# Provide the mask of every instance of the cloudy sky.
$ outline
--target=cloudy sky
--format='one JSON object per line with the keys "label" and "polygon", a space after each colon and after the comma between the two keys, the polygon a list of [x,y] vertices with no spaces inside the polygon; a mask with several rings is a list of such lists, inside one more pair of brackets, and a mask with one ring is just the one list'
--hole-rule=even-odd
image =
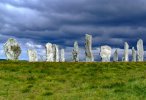
{"label": "cloudy sky", "polygon": [[[102,45],[108,45],[115,49],[115,48],[119,48],[121,52],[124,46],[124,42],[128,42],[128,43],[132,49],[132,46],[136,47],[136,43],[139,38],[143,39],[145,45],[146,43],[146,0],[0,0],[0,57],[1,59],[5,58],[3,51],[3,45],[7,40],[8,38],[12,37],[17,39],[20,44],[22,49],[22,53],[19,59],[28,59],[26,52],[26,50],[30,48],[34,48],[38,50],[40,56],[45,53],[44,47],[47,42],[58,44],[60,48],[65,48],[67,59],[71,59],[71,54],[72,48],[74,41],[78,41],[81,51],[84,51],[84,37],[86,33],[93,35],[93,49],[95,57],[99,56],[97,48],[98,48]],[[81,52],[80,57],[83,58],[84,52]],[[146,50],[146,46],[145,47]]]}

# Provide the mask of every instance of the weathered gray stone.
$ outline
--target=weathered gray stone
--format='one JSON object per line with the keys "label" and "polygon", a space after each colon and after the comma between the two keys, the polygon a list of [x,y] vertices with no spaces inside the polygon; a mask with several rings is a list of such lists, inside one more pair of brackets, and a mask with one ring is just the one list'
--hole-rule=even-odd
{"label": "weathered gray stone", "polygon": [[57,45],[55,44],[53,44],[53,61],[55,62],[59,62],[59,50]]}
{"label": "weathered gray stone", "polygon": [[8,60],[18,60],[20,53],[21,55],[21,50],[20,46],[16,40],[12,38],[7,39],[9,40],[4,44],[4,51],[6,56]]}
{"label": "weathered gray stone", "polygon": [[65,54],[64,49],[61,49],[60,58],[60,62],[65,62]]}
{"label": "weathered gray stone", "polygon": [[139,39],[137,43],[137,49],[138,61],[143,61],[144,59],[144,53],[143,40],[141,39]]}
{"label": "weathered gray stone", "polygon": [[51,62],[55,61],[54,60],[53,58],[54,56],[53,49],[53,45],[51,43],[47,43],[46,46],[46,61]]}
{"label": "weathered gray stone", "polygon": [[85,50],[86,62],[93,62],[94,60],[93,54],[92,51],[92,36],[87,34],[86,33],[85,40]]}
{"label": "weathered gray stone", "polygon": [[76,40],[74,43],[74,48],[72,52],[72,58],[74,62],[79,62],[79,51],[78,42]]}
{"label": "weathered gray stone", "polygon": [[100,57],[101,55],[102,62],[110,62],[111,52],[111,47],[106,45],[105,46],[101,46],[100,53]]}
{"label": "weathered gray stone", "polygon": [[118,50],[116,49],[114,53],[113,60],[115,62],[119,61],[118,60]]}
{"label": "weathered gray stone", "polygon": [[129,46],[127,42],[125,42],[124,47],[124,54],[123,61],[128,62],[129,60]]}
{"label": "weathered gray stone", "polygon": [[28,53],[29,62],[34,62],[38,61],[37,51],[32,49],[30,49],[26,52]]}
{"label": "weathered gray stone", "polygon": [[132,47],[132,61],[135,62],[136,62],[136,49],[135,51],[134,47]]}

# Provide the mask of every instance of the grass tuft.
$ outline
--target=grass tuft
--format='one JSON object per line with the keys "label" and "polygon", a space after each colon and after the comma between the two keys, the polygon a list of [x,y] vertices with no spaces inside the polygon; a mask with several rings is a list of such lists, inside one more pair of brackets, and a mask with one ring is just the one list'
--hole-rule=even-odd
{"label": "grass tuft", "polygon": [[1,61],[0,64],[0,100],[37,100],[93,100],[146,100],[146,62],[114,62],[106,63],[98,62],[88,63],[80,62],[76,63],[70,62],[61,63],[39,62],[35,62],[31,63],[23,61]]}

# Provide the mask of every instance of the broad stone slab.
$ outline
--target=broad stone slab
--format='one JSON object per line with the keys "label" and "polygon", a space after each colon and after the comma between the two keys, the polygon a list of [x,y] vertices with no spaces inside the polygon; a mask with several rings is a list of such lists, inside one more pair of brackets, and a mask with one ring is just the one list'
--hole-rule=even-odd
{"label": "broad stone slab", "polygon": [[8,60],[18,60],[19,55],[21,54],[21,50],[20,46],[16,40],[12,38],[7,39],[9,40],[4,44],[4,51],[6,56]]}
{"label": "broad stone slab", "polygon": [[30,62],[34,62],[38,61],[37,51],[32,49],[30,49],[26,52],[28,53],[29,61]]}
{"label": "broad stone slab", "polygon": [[137,49],[138,61],[143,61],[144,57],[144,53],[143,40],[141,39],[139,39],[137,43]]}
{"label": "broad stone slab", "polygon": [[93,62],[94,60],[94,58],[92,52],[92,36],[87,34],[86,33],[85,40],[85,50],[86,62]]}
{"label": "broad stone slab", "polygon": [[100,51],[100,55],[103,63],[104,62],[110,62],[111,52],[111,47],[106,45],[105,46],[101,46]]}
{"label": "broad stone slab", "polygon": [[76,40],[74,43],[74,48],[72,52],[72,58],[74,62],[79,62],[79,51],[78,42]]}

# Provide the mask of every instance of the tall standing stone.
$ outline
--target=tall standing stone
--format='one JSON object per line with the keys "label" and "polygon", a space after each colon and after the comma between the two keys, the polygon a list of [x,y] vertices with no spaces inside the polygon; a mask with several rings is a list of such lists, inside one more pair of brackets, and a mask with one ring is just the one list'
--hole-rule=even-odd
{"label": "tall standing stone", "polygon": [[65,62],[65,54],[64,49],[61,49],[60,58],[60,62]]}
{"label": "tall standing stone", "polygon": [[55,44],[53,44],[53,61],[55,62],[59,62],[59,50],[57,45]]}
{"label": "tall standing stone", "polygon": [[132,47],[132,61],[135,62],[136,62],[136,49],[135,51],[134,47]]}
{"label": "tall standing stone", "polygon": [[28,53],[29,61],[30,62],[34,62],[38,61],[37,51],[32,49],[30,49],[26,52]]}
{"label": "tall standing stone", "polygon": [[74,48],[72,52],[72,58],[74,62],[79,62],[79,51],[78,42],[76,40],[74,43]]}
{"label": "tall standing stone", "polygon": [[53,62],[53,55],[54,57],[53,50],[53,45],[51,43],[47,43],[46,46],[46,61],[51,62]]}
{"label": "tall standing stone", "polygon": [[21,50],[20,46],[16,40],[12,38],[7,39],[9,40],[4,44],[4,51],[6,56],[8,60],[18,60],[20,53],[21,55]]}
{"label": "tall standing stone", "polygon": [[127,42],[125,42],[124,47],[124,54],[123,61],[128,62],[129,60],[129,51],[128,53],[129,49],[129,46]]}
{"label": "tall standing stone", "polygon": [[102,62],[110,62],[111,52],[111,47],[106,45],[105,46],[101,46],[100,53],[100,57],[101,55]]}
{"label": "tall standing stone", "polygon": [[116,62],[118,61],[118,50],[116,49],[114,53],[113,61]]}
{"label": "tall standing stone", "polygon": [[137,43],[137,49],[138,61],[143,61],[144,59],[144,53],[143,40],[141,39],[139,39]]}
{"label": "tall standing stone", "polygon": [[85,40],[85,50],[86,62],[93,62],[94,60],[94,58],[92,52],[92,36],[87,34],[86,33]]}

